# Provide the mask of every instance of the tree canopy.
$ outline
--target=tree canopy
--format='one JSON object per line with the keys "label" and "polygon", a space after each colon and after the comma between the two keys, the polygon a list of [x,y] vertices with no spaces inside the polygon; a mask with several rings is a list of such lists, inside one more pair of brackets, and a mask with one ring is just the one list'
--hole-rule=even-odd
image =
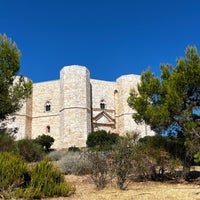
{"label": "tree canopy", "polygon": [[87,146],[91,148],[95,147],[99,147],[100,149],[104,149],[111,148],[111,146],[118,143],[120,139],[120,137],[119,135],[115,133],[111,133],[104,130],[97,130],[99,131],[94,131],[89,134],[86,142]]}
{"label": "tree canopy", "polygon": [[135,110],[133,117],[136,123],[144,123],[150,125],[151,129],[160,134],[166,133],[175,136],[180,137],[183,139],[186,149],[186,153],[183,163],[185,174],[187,174],[194,156],[198,162],[200,159],[200,90],[200,58],[196,48],[194,47],[187,47],[184,58],[177,59],[176,66],[174,67],[169,64],[161,64],[161,77],[156,77],[150,68],[141,75],[141,81],[138,85],[136,90],[132,90],[128,99],[129,106]]}
{"label": "tree canopy", "polygon": [[50,151],[50,148],[53,144],[55,140],[54,139],[54,138],[48,135],[46,135],[42,134],[44,135],[39,135],[35,140],[35,142],[41,145],[45,150],[45,151],[49,152],[47,151]]}
{"label": "tree canopy", "polygon": [[23,100],[24,100],[30,95],[32,87],[32,83],[31,81],[26,79],[23,75],[19,75],[20,65],[20,52],[17,47],[16,43],[15,43],[5,35],[0,35],[0,122],[6,120],[9,116],[14,114],[15,112],[19,111],[23,104]]}
{"label": "tree canopy", "polygon": [[161,64],[161,77],[155,77],[154,73],[149,69],[141,75],[141,81],[138,85],[136,90],[132,90],[128,99],[128,105],[136,111],[133,115],[133,119],[138,123],[144,122],[151,126],[152,130],[158,133],[163,133],[165,130],[169,133],[173,133],[184,136],[191,137],[200,137],[200,112],[199,114],[200,106],[200,58],[196,48],[194,47],[187,47],[185,54],[185,58],[178,59],[174,68],[169,64]]}

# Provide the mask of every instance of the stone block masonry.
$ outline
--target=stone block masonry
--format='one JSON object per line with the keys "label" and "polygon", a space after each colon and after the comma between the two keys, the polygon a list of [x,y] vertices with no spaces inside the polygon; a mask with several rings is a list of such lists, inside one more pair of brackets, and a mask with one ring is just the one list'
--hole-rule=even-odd
{"label": "stone block masonry", "polygon": [[58,149],[65,149],[71,146],[85,147],[88,134],[94,130],[105,130],[124,135],[128,132],[135,131],[135,130],[140,131],[142,137],[146,135],[153,135],[154,133],[150,128],[145,125],[137,125],[132,118],[133,110],[129,108],[127,101],[129,94],[131,88],[135,88],[140,80],[140,76],[135,74],[121,76],[114,82],[91,79],[89,70],[83,66],[74,65],[63,67],[60,73],[60,79],[55,81],[42,82],[33,84],[32,96],[24,103],[23,107],[16,115],[16,119],[12,126],[18,126],[17,140],[25,137],[34,138],[40,135],[45,134],[52,136],[55,140],[53,148]]}

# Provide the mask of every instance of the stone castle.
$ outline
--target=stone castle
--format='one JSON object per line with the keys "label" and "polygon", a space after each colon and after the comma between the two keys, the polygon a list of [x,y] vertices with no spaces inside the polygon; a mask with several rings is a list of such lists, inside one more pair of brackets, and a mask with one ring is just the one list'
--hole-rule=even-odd
{"label": "stone castle", "polygon": [[114,132],[122,135],[135,130],[140,132],[142,137],[146,135],[152,135],[153,133],[147,125],[137,125],[132,118],[133,110],[127,105],[127,100],[131,88],[136,88],[137,84],[140,80],[140,75],[125,75],[120,77],[114,82],[91,79],[89,71],[86,67],[74,65],[64,67],[60,72],[60,79],[58,80],[38,83],[34,83],[31,96],[24,104],[21,110],[16,114],[16,118],[12,126],[18,127],[17,139],[21,139],[26,137],[35,138],[40,135],[45,134],[52,136],[55,140],[53,147],[57,149],[67,148],[71,146],[84,147],[86,146],[86,140],[89,133],[96,130],[104,130]]}

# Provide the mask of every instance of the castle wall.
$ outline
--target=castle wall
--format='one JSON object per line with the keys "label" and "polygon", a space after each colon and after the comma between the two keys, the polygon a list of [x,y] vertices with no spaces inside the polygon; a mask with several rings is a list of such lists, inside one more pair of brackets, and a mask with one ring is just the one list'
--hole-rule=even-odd
{"label": "castle wall", "polygon": [[61,137],[63,144],[65,148],[72,146],[77,146],[82,147],[86,146],[86,140],[89,132],[91,132],[91,103],[90,90],[91,92],[90,83],[90,79],[89,72],[86,67],[74,66],[69,66],[63,68],[60,73],[61,81],[60,87],[62,92],[61,93],[61,102],[60,123],[60,127]]}
{"label": "castle wall", "polygon": [[[55,140],[53,147],[57,149],[67,148],[71,146],[85,147],[88,134],[93,130],[106,130],[124,135],[128,132],[137,131],[141,133],[141,137],[154,134],[147,125],[137,125],[132,118],[133,110],[128,105],[127,101],[131,89],[137,87],[137,83],[141,80],[139,75],[125,75],[118,78],[116,82],[112,82],[92,79],[90,79],[90,73],[86,67],[73,65],[65,67],[60,71],[60,80],[37,83],[33,84],[32,96],[25,102],[21,110],[16,115],[16,119],[11,126],[19,128],[17,139],[21,139],[25,137],[35,138],[43,134],[51,135]],[[102,100],[105,107],[101,107]]]}
{"label": "castle wall", "polygon": [[18,114],[15,116],[15,120],[13,121],[10,119],[6,121],[6,123],[8,128],[16,128],[18,129],[17,134],[15,134],[16,141],[17,140],[18,140],[22,139],[26,137],[26,117],[27,116]]}
{"label": "castle wall", "polygon": [[103,98],[104,101],[105,99],[106,109],[110,110],[114,110],[114,98],[115,82],[111,82],[107,81],[97,80],[91,79],[90,82],[92,86],[92,107],[96,109],[100,108],[100,102]]}
{"label": "castle wall", "polygon": [[26,115],[25,124],[25,133],[26,137],[31,138],[32,136],[32,96],[31,94],[30,98],[27,99],[26,104],[26,113],[25,117]]}
{"label": "castle wall", "polygon": [[[22,139],[26,137],[31,137],[31,126],[32,118],[31,120],[32,114],[32,96],[29,97],[31,98],[24,100],[21,101],[22,106],[20,110],[14,116],[10,116],[8,120],[6,122],[8,128],[17,128],[18,130],[18,134],[15,135],[15,136],[17,140]],[[18,76],[16,76],[16,77],[13,84],[18,83],[20,77]],[[25,77],[25,81],[27,81],[29,79]],[[14,118],[14,122],[13,120]]]}
{"label": "castle wall", "polygon": [[[104,111],[109,114],[109,116],[115,119],[115,112],[114,98],[115,82],[111,82],[98,80],[91,79],[90,81],[92,89],[91,91],[92,95],[92,117],[94,118],[100,113],[103,111]],[[112,132],[115,132],[115,126],[107,126],[109,125],[109,121],[107,119],[103,118],[102,120],[102,118],[98,120],[98,125],[93,124],[94,131],[95,130],[104,130]],[[103,110],[100,106],[101,101],[102,101],[105,103],[105,107]]]}
{"label": "castle wall", "polygon": [[[55,140],[53,148],[55,148],[59,147],[60,143],[60,119],[59,115],[60,107],[60,81],[48,81],[50,82],[46,82],[33,84],[32,101],[33,101],[32,106],[32,138],[36,138],[40,135],[45,134],[52,136]],[[46,111],[46,103],[50,103],[51,107],[49,111]],[[47,129],[48,125],[50,127],[50,131],[49,133]]]}
{"label": "castle wall", "polygon": [[9,128],[13,128],[17,127],[18,129],[18,134],[15,135],[15,136],[17,140],[22,139],[26,137],[31,137],[31,132],[32,114],[32,99],[31,97],[22,103],[24,104],[23,105],[19,112],[18,111],[14,117],[15,120],[13,121],[11,116],[11,118],[7,120],[7,127]]}

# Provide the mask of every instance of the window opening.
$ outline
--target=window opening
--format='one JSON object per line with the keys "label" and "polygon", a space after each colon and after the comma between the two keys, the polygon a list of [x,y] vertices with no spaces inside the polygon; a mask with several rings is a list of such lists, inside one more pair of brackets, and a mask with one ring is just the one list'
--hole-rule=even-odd
{"label": "window opening", "polygon": [[101,109],[105,109],[105,107],[106,105],[104,100],[102,99],[100,102],[100,107]]}
{"label": "window opening", "polygon": [[46,132],[49,133],[50,133],[50,128],[49,124],[46,128]]}
{"label": "window opening", "polygon": [[45,106],[45,110],[48,111],[52,110],[51,109],[51,105],[50,102],[47,102]]}

